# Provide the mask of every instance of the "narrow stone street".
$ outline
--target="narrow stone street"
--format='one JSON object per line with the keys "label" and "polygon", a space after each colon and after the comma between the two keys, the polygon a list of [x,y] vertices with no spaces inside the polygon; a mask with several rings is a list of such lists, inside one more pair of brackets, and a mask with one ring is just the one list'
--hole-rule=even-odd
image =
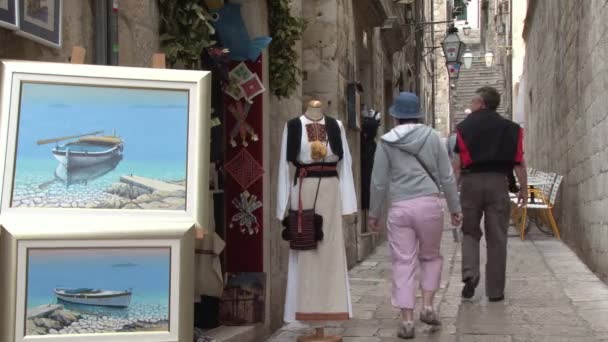
{"label": "narrow stone street", "polygon": [[[514,230],[510,230],[506,300],[499,303],[489,303],[485,296],[483,279],[472,302],[462,302],[460,295],[462,284],[460,278],[460,244],[454,241],[450,228],[445,230],[442,243],[444,263],[441,289],[435,300],[443,325],[440,329],[432,329],[420,322],[416,323],[416,338],[412,341],[461,342],[498,342],[567,341],[577,342],[608,341],[608,287],[591,272],[565,244],[536,232],[534,228],[526,241],[521,241]],[[326,333],[343,335],[343,342],[383,342],[404,341],[396,337],[397,329],[400,322],[399,312],[390,305],[391,274],[388,244],[385,242],[378,247],[375,253],[350,271],[354,317],[351,321],[327,323]],[[281,342],[296,341],[298,336],[313,332],[310,327],[300,324],[289,324],[274,334],[267,342]],[[485,263],[485,253],[482,253],[482,274]]]}

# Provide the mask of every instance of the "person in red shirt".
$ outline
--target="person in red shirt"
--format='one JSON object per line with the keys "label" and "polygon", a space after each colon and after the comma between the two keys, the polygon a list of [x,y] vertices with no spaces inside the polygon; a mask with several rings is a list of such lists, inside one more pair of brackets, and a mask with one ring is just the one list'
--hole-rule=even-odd
{"label": "person in red shirt", "polygon": [[509,184],[508,177],[514,170],[520,184],[518,199],[520,206],[527,202],[527,175],[523,151],[523,130],[519,125],[499,115],[496,110],[500,102],[500,95],[497,90],[491,87],[482,87],[477,90],[471,104],[472,113],[456,127],[456,144],[454,151],[458,156],[454,161],[454,169],[460,182],[463,219],[462,228],[463,235],[462,250],[462,277],[464,284],[461,296],[465,299],[472,299],[480,279],[479,243],[483,234],[480,223],[483,216],[487,247],[486,282],[486,293],[490,301],[500,301],[504,299],[507,250],[507,232],[509,224],[510,212]]}

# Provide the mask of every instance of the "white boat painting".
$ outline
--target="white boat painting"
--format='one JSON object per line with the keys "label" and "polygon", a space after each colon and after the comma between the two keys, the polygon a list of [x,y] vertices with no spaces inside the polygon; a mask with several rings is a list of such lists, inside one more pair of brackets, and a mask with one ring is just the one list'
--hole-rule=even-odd
{"label": "white boat painting", "polygon": [[123,140],[114,133],[112,136],[97,136],[103,132],[99,131],[86,134],[41,140],[36,143],[42,145],[52,143],[56,143],[67,140],[72,140],[67,143],[54,147],[51,151],[54,157],[68,170],[73,169],[87,167],[107,162],[112,159],[122,156],[124,145]]}
{"label": "white boat painting", "polygon": [[114,291],[83,288],[72,289],[70,288],[55,288],[54,292],[57,298],[62,301],[77,304],[97,306],[116,307],[128,307],[131,301],[132,293],[131,289],[124,291]]}
{"label": "white boat painting", "polygon": [[22,86],[17,122],[14,170],[12,181],[11,208],[113,209],[186,211],[186,193],[189,189],[187,182],[188,154],[190,102],[188,91],[144,88],[27,83]]}
{"label": "white boat painting", "polygon": [[[27,323],[25,327],[26,335],[76,334],[103,333],[121,333],[151,331],[169,331],[171,263],[171,249],[164,247],[108,247],[58,248],[29,248],[27,254],[27,297],[25,305]],[[73,341],[82,341],[76,337]]]}

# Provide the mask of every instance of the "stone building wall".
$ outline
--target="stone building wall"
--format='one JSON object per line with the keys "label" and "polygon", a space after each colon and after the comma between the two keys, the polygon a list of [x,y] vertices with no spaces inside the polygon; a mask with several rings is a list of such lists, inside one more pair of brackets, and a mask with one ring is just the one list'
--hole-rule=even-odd
{"label": "stone building wall", "polygon": [[[0,59],[19,59],[54,62],[68,62],[73,46],[83,46],[87,51],[84,63],[93,63],[94,55],[94,0],[64,0],[63,9],[63,26],[62,30],[63,42],[61,49],[53,49],[14,34],[12,31],[0,28]],[[124,1],[120,2],[119,19],[119,64],[125,66],[150,66],[152,55],[159,50],[158,27],[159,16],[156,1],[142,2]]]}
{"label": "stone building wall", "polygon": [[[421,56],[417,71],[419,84],[419,91],[418,95],[420,99],[421,109],[426,115],[426,123],[432,127],[435,123],[434,102],[433,86],[434,88],[435,58],[435,52],[431,49],[434,45],[434,25],[429,24],[425,24],[418,28],[420,37],[417,43],[418,52]],[[434,11],[433,5],[431,0],[426,0],[418,2],[418,18],[417,22],[430,22],[434,21],[433,15]]]}
{"label": "stone building wall", "polygon": [[521,111],[521,104],[518,109],[517,103],[522,103],[518,100],[520,85],[524,71],[523,67],[525,54],[525,43],[522,36],[527,7],[527,0],[512,0],[511,3],[512,6],[511,11],[511,42],[512,50],[511,61],[512,73],[511,77],[512,91],[512,95],[511,106],[513,114],[513,120],[518,123],[523,124],[523,111]]}
{"label": "stone building wall", "polygon": [[608,6],[605,1],[570,0],[566,1],[530,1],[524,34],[527,48],[525,60],[527,73],[526,116],[526,158],[529,165],[537,169],[555,172],[565,176],[557,201],[556,216],[563,239],[576,250],[591,269],[606,277],[608,273],[608,155],[608,98],[604,95],[608,89],[608,23],[605,19],[608,15]]}
{"label": "stone building wall", "polygon": [[[511,47],[511,0],[484,0],[482,3],[482,10],[485,21],[482,22],[482,42],[483,52],[490,51],[494,53],[494,64],[493,68],[497,69],[502,73],[502,77],[499,83],[493,86],[497,87],[502,96],[501,103],[501,107],[504,111],[504,117],[512,118],[512,86]],[[507,7],[503,7],[503,3],[507,3]],[[502,32],[498,27],[502,26]]]}
{"label": "stone building wall", "polygon": [[[435,106],[436,128],[443,136],[448,136],[450,132],[450,103],[449,99],[450,89],[449,75],[445,63],[445,57],[441,48],[434,50],[435,68],[434,76],[435,78]],[[446,0],[433,0],[434,21],[448,21],[448,5]],[[440,46],[446,34],[447,28],[447,23],[433,25],[434,33],[434,46]]]}
{"label": "stone building wall", "polygon": [[[268,132],[266,138],[268,142],[267,165],[268,180],[266,184],[269,191],[267,210],[269,211],[265,237],[268,241],[265,245],[266,253],[264,257],[267,263],[268,285],[269,294],[268,298],[269,316],[267,322],[270,332],[277,330],[283,325],[283,319],[286,290],[289,252],[288,244],[281,238],[282,225],[275,217],[277,181],[278,177],[278,162],[280,157],[281,142],[284,126],[287,121],[301,114],[303,108],[302,81],[299,86],[289,98],[279,99],[274,96],[270,96],[270,106],[268,112],[268,125],[264,128]],[[291,0],[291,12],[294,17],[302,17],[304,0]],[[295,47],[299,54],[299,63],[302,64],[302,41],[298,41]]]}

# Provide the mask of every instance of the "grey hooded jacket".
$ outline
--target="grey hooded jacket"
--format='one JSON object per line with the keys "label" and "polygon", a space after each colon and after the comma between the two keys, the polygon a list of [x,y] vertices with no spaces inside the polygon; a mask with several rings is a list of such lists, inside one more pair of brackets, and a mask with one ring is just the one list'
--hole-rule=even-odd
{"label": "grey hooded jacket", "polygon": [[[372,172],[369,216],[376,218],[380,217],[384,208],[387,189],[391,203],[444,192],[451,213],[459,213],[461,210],[455,178],[447,151],[438,134],[430,127],[420,124],[406,124],[397,126],[389,132],[382,136],[377,148]],[[438,182],[441,189],[439,188],[412,154],[417,155]]]}

